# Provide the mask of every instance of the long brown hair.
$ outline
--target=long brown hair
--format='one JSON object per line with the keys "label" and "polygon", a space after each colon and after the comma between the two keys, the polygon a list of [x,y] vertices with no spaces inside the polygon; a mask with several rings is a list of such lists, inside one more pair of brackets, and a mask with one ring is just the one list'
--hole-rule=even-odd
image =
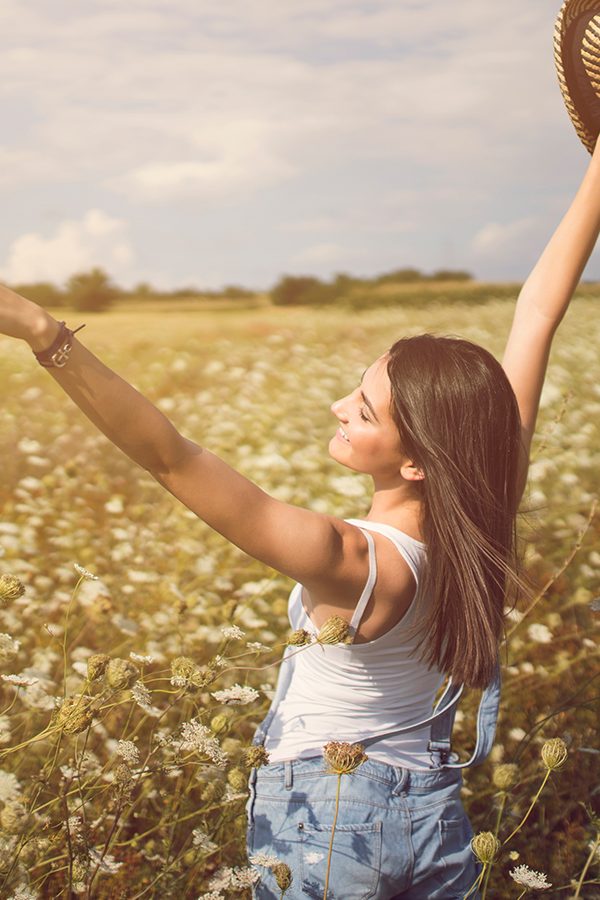
{"label": "long brown hair", "polygon": [[521,427],[517,400],[503,368],[489,351],[464,339],[427,334],[399,339],[388,351],[387,371],[391,384],[391,414],[398,429],[403,450],[424,473],[424,481],[418,482],[422,503],[422,529],[427,552],[422,595],[432,597],[431,609],[413,628],[426,646],[420,657],[469,687],[486,687],[492,676],[505,621],[504,606],[511,586],[521,586],[517,553],[516,519],[518,503],[517,480]]}

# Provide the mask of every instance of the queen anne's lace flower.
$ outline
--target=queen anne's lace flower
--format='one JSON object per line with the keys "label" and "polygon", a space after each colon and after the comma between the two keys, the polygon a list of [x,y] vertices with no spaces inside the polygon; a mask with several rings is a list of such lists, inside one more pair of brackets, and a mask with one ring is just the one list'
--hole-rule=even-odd
{"label": "queen anne's lace flower", "polygon": [[137,765],[140,760],[139,750],[133,741],[119,740],[117,743],[117,752],[129,765]]}
{"label": "queen anne's lace flower", "polygon": [[245,632],[240,629],[237,625],[233,625],[229,626],[225,626],[221,629],[223,636],[227,639],[240,639],[245,636]]}
{"label": "queen anne's lace flower", "polygon": [[74,567],[78,574],[87,580],[91,580],[95,581],[99,580],[99,577],[95,575],[85,568],[77,563],[74,563]]}
{"label": "queen anne's lace flower", "polygon": [[151,693],[141,681],[137,681],[131,688],[131,694],[135,702],[141,708],[149,715],[153,717],[157,717],[161,715],[161,710],[151,704]]}
{"label": "queen anne's lace flower", "polygon": [[259,697],[259,692],[253,688],[237,684],[229,688],[219,691],[211,692],[211,695],[220,703],[228,705],[244,705],[252,702]]}
{"label": "queen anne's lace flower", "polygon": [[217,765],[222,767],[226,765],[227,757],[221,748],[218,741],[207,727],[203,725],[195,719],[192,719],[181,726],[181,739],[182,737],[181,749],[195,751],[202,755],[206,755]]}
{"label": "queen anne's lace flower", "polygon": [[512,869],[509,874],[516,882],[528,888],[541,890],[552,886],[547,880],[547,876],[543,873],[534,871],[527,866],[523,864]]}

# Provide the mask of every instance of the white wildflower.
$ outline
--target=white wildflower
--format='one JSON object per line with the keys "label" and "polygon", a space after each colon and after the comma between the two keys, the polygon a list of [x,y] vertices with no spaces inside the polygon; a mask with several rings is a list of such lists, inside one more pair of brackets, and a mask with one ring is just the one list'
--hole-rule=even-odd
{"label": "white wildflower", "polygon": [[5,803],[20,796],[21,792],[21,786],[19,781],[13,773],[0,769],[0,801]]}
{"label": "white wildflower", "polygon": [[528,888],[541,890],[552,886],[547,880],[547,876],[543,873],[534,871],[527,866],[523,864],[512,869],[509,874],[517,883]]}
{"label": "white wildflower", "polygon": [[252,864],[271,868],[281,862],[276,856],[261,852],[259,852],[249,856],[249,860]]}
{"label": "white wildflower", "polygon": [[201,895],[196,900],[225,900],[224,895],[219,891],[210,891]]}
{"label": "white wildflower", "polygon": [[271,648],[265,645],[260,642],[246,642],[246,646],[250,649],[256,651],[263,651],[261,652],[269,651]]}
{"label": "white wildflower", "polygon": [[229,688],[219,691],[211,692],[211,695],[220,703],[228,705],[245,705],[254,701],[259,697],[259,693],[256,689],[246,686],[242,686],[237,684]]}
{"label": "white wildflower", "polygon": [[520,727],[516,727],[509,730],[508,737],[514,740],[520,741],[524,739],[527,733]]}
{"label": "white wildflower", "polygon": [[218,849],[218,844],[210,840],[209,835],[200,828],[197,828],[192,831],[192,840],[193,846],[197,847],[207,852],[211,852]]}
{"label": "white wildflower", "polygon": [[100,871],[110,874],[116,873],[121,867],[123,863],[115,860],[114,857],[109,854],[102,855],[100,851],[94,848],[89,848],[89,855],[92,862],[100,867]]}
{"label": "white wildflower", "polygon": [[138,681],[131,687],[131,694],[135,702],[149,715],[153,717],[159,717],[162,713],[160,709],[152,705],[150,692],[142,682]]}
{"label": "white wildflower", "polygon": [[234,890],[241,890],[245,888],[250,888],[259,880],[260,876],[256,870],[250,867],[244,867],[240,868],[234,867],[231,878],[231,888]]}
{"label": "white wildflower", "polygon": [[19,686],[30,686],[37,683],[38,679],[33,679],[26,676],[22,674],[14,674],[6,675],[2,674],[0,677],[3,680],[9,683]]}
{"label": "white wildflower", "polygon": [[250,867],[228,867],[222,866],[215,874],[209,883],[208,888],[213,891],[228,890],[239,890],[250,887],[259,880],[260,874],[255,870]]}
{"label": "white wildflower", "polygon": [[245,632],[244,632],[236,625],[229,626],[224,626],[220,629],[225,638],[230,639],[240,639],[245,636]]}
{"label": "white wildflower", "polygon": [[549,628],[546,625],[538,623],[534,623],[528,627],[527,633],[531,640],[541,643],[550,643],[553,639],[553,635]]}
{"label": "white wildflower", "polygon": [[136,653],[132,651],[129,655],[132,660],[144,664],[148,664],[154,662],[154,657],[150,655],[145,656]]}
{"label": "white wildflower", "polygon": [[11,659],[16,656],[21,645],[19,641],[13,638],[8,634],[4,633],[0,633],[0,661],[6,661]]}
{"label": "white wildflower", "polygon": [[117,752],[129,765],[137,765],[140,761],[140,757],[139,750],[134,742],[125,740],[117,740]]}
{"label": "white wildflower", "polygon": [[5,744],[9,742],[12,738],[11,729],[11,721],[9,715],[0,715],[0,744]]}
{"label": "white wildflower", "polygon": [[95,575],[85,568],[77,563],[74,563],[74,567],[78,574],[85,579],[95,581],[99,580],[99,577]]}
{"label": "white wildflower", "polygon": [[38,896],[36,892],[32,891],[28,885],[18,885],[15,891],[7,900],[37,900]]}
{"label": "white wildflower", "polygon": [[208,756],[216,765],[223,767],[226,765],[227,757],[220,747],[219,743],[210,730],[195,719],[189,721],[181,725],[182,749],[195,751],[200,754]]}

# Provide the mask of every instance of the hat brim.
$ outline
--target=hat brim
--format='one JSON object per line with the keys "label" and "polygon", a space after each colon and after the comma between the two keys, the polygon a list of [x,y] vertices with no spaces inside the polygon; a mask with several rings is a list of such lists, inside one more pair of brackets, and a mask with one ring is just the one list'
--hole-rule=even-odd
{"label": "hat brim", "polygon": [[593,153],[600,130],[600,0],[565,0],[557,18],[554,35],[554,49],[555,63],[560,87],[567,110],[580,139],[589,152]]}

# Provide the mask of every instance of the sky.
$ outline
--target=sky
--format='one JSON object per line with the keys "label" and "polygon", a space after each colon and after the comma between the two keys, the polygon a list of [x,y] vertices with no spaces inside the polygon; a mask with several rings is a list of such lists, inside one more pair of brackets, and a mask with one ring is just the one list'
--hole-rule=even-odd
{"label": "sky", "polygon": [[[102,266],[122,288],[145,282],[166,290],[190,285],[214,289],[233,284],[268,290],[283,274],[312,274],[326,279],[341,271],[365,278],[410,265],[428,273],[440,268],[466,269],[480,279],[524,281],[571,202],[590,159],[567,116],[557,82],[552,51],[553,25],[561,3],[544,0],[206,0],[27,0],[0,0],[0,110],[3,126],[0,130],[0,279],[10,284],[47,280],[61,285],[72,273]],[[600,253],[595,250],[583,278],[600,278]]]}

